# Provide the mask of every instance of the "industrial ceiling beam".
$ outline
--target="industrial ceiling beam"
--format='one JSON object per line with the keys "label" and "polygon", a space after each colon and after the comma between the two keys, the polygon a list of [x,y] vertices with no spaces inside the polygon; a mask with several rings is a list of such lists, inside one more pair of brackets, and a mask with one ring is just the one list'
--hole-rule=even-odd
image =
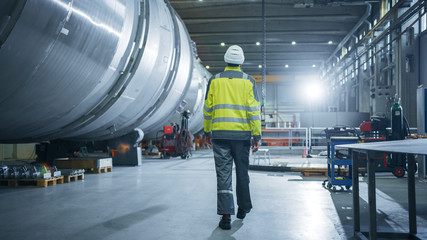
{"label": "industrial ceiling beam", "polygon": [[[317,73],[321,70],[319,68],[303,67],[296,68],[298,67],[290,68],[282,68],[278,67],[276,68],[267,68],[266,73],[267,71],[267,75],[278,75],[299,74],[310,74]],[[246,67],[242,67],[244,71],[251,75],[261,75],[262,73],[262,69],[255,67],[248,67],[244,66]],[[225,66],[223,67],[209,67],[208,71],[214,74],[220,72],[224,70]]]}
{"label": "industrial ceiling beam", "polygon": [[[226,11],[232,9],[241,9],[240,13],[244,13],[251,9],[261,7],[261,1],[257,2],[258,1],[248,0],[249,1],[218,0],[206,2],[197,2],[187,3],[171,0],[170,1],[175,10],[179,12],[181,17],[186,17],[184,16],[205,13],[209,13],[213,15],[217,15],[219,11]],[[341,14],[345,13],[353,15],[357,15],[354,10],[357,6],[353,5],[347,5],[352,3],[337,2],[338,4],[333,6],[327,7],[326,4],[313,7],[295,7],[295,1],[290,2],[276,1],[266,2],[268,13],[281,12],[285,15],[292,15],[292,13],[296,15],[301,15],[302,12],[308,12],[312,15],[323,15],[318,12],[335,14],[336,13]],[[355,1],[353,2],[362,3],[366,1]]]}
{"label": "industrial ceiling beam", "polygon": [[[298,35],[296,34],[318,35],[346,35],[347,31],[341,30],[332,30],[326,29],[328,30],[271,30],[267,32],[268,35],[275,34],[293,34]],[[190,33],[191,38],[192,37],[196,37],[215,36],[247,36],[262,35],[262,31],[239,31],[235,32],[231,31],[232,32],[194,32]]]}
{"label": "industrial ceiling beam", "polygon": [[[355,22],[360,19],[358,16],[343,14],[339,14],[335,15],[321,15],[317,16],[311,15],[286,16],[270,16],[265,19],[268,21],[280,20],[291,21],[308,21],[313,22],[311,21],[322,22]],[[263,16],[252,16],[250,17],[214,17],[192,18],[182,18],[186,25],[189,24],[209,23],[216,22],[233,22],[242,21],[246,22],[253,21],[261,21]]]}
{"label": "industrial ceiling beam", "polygon": [[[320,41],[326,42],[331,41],[336,42],[340,42],[345,35],[319,35],[313,36],[313,34],[282,34],[280,35],[276,35],[268,36],[267,39],[272,42],[290,42],[294,41],[299,42],[311,41],[322,42]],[[231,35],[226,36],[226,38],[223,36],[205,36],[197,37],[193,36],[191,39],[197,43],[204,43],[209,44],[213,43],[215,44],[219,44],[223,42],[227,43],[232,42],[248,43],[249,41],[254,43],[258,40],[261,44],[262,38],[262,33],[257,35],[244,37]]]}

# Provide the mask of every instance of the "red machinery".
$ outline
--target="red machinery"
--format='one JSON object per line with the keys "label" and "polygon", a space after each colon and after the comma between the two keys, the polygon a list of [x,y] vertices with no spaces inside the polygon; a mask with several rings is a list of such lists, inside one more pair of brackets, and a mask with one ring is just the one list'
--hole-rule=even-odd
{"label": "red machinery", "polygon": [[189,158],[191,155],[191,149],[193,145],[193,137],[188,129],[188,125],[189,111],[184,111],[182,116],[182,120],[181,129],[178,124],[174,124],[170,126],[164,126],[161,146],[162,158],[176,157],[179,156],[183,159]]}
{"label": "red machinery", "polygon": [[[370,121],[364,121],[360,126],[361,133],[360,135],[362,142],[369,142],[388,141],[392,140],[388,131],[387,130],[387,126],[389,126],[388,120],[384,117],[372,116]],[[400,156],[391,156],[391,154],[383,153],[376,153],[374,157],[376,162],[376,171],[391,172],[397,177],[402,177],[405,175],[406,167],[406,160]],[[367,159],[366,155],[362,155],[358,158],[364,160]]]}

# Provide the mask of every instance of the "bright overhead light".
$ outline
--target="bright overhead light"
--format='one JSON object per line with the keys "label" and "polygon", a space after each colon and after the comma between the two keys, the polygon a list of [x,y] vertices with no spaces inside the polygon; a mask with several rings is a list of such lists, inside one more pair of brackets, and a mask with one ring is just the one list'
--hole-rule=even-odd
{"label": "bright overhead light", "polygon": [[197,1],[202,2],[204,0],[199,0]]}
{"label": "bright overhead light", "polygon": [[256,42],[256,45],[259,46],[260,44],[260,42]]}
{"label": "bright overhead light", "polygon": [[292,41],[292,45],[296,45],[296,41]]}
{"label": "bright overhead light", "polygon": [[262,65],[258,65],[258,68],[262,68]]}
{"label": "bright overhead light", "polygon": [[318,82],[311,82],[307,84],[305,89],[306,91],[306,97],[311,101],[319,101],[323,95],[324,94],[323,90],[323,86]]}
{"label": "bright overhead light", "polygon": [[209,69],[211,67],[208,65],[207,64],[206,69]]}
{"label": "bright overhead light", "polygon": [[289,68],[289,65],[287,64],[286,63],[285,68]]}
{"label": "bright overhead light", "polygon": [[224,42],[220,42],[222,43],[219,45],[224,46],[225,46],[225,43]]}
{"label": "bright overhead light", "polygon": [[317,66],[314,64],[311,66],[314,68]]}
{"label": "bright overhead light", "polygon": [[302,98],[303,99],[307,101],[311,104],[315,104],[320,102],[324,99],[322,99],[325,94],[325,90],[319,79],[319,76],[315,75],[312,76],[309,75],[305,76],[306,80],[307,81],[301,82],[300,89],[300,94]]}
{"label": "bright overhead light", "polygon": [[333,41],[329,41],[328,44],[333,44]]}

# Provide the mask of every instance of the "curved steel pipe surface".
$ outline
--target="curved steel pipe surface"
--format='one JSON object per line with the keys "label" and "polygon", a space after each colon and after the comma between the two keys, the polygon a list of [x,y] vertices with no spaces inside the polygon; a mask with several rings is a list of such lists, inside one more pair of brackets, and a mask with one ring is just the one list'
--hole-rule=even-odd
{"label": "curved steel pipe surface", "polygon": [[[207,79],[210,74],[203,71],[194,60],[194,56],[188,33],[181,21],[169,4],[163,1],[115,0],[61,0],[15,1],[6,0],[0,3],[0,142],[34,142],[62,138],[99,140],[119,137],[139,128],[148,133],[159,128],[180,112],[184,102],[194,109],[201,90],[205,88],[207,80],[199,81],[202,74]],[[191,121],[201,130],[202,121]],[[200,82],[200,86],[195,87],[195,82]]]}

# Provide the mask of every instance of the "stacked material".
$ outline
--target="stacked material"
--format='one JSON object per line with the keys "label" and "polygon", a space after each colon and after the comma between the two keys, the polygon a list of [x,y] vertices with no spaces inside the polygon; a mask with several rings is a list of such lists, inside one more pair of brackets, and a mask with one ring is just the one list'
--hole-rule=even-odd
{"label": "stacked material", "polygon": [[82,174],[86,171],[83,169],[61,169],[62,174],[65,176],[72,176]]}
{"label": "stacked material", "polygon": [[[20,166],[8,165],[10,166],[5,165],[1,165],[0,168],[0,179],[47,179],[52,177],[52,174],[50,170],[45,166],[25,165]],[[59,171],[55,171],[55,176],[61,176],[61,172]]]}

